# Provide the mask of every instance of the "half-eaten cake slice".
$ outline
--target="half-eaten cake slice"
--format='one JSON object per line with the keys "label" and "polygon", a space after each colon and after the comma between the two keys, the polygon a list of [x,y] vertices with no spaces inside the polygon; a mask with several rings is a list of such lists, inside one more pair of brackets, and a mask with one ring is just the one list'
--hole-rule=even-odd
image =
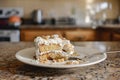
{"label": "half-eaten cake slice", "polygon": [[64,38],[60,38],[59,35],[55,34],[54,35],[40,36],[36,37],[34,41],[35,42],[36,50],[36,55],[35,55],[37,60],[42,63],[46,63],[47,61],[58,62],[62,62],[67,60],[68,58],[68,56],[72,55],[74,52],[74,46],[69,42],[71,41]]}

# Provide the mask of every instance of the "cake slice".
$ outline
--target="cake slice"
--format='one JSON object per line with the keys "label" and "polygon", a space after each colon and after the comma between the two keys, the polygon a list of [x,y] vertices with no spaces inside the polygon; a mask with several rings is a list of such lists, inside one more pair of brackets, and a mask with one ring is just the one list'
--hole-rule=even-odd
{"label": "cake slice", "polygon": [[74,53],[74,46],[69,42],[71,41],[64,38],[60,38],[59,35],[55,34],[54,35],[40,36],[36,37],[34,41],[35,42],[36,50],[36,58],[39,62],[44,63],[48,61],[57,62],[62,62],[67,60],[69,58],[67,57]]}

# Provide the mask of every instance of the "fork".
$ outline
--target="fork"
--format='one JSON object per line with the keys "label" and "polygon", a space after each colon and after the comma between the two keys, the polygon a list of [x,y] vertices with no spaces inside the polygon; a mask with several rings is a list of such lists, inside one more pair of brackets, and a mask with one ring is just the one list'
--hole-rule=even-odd
{"label": "fork", "polygon": [[95,55],[100,55],[104,53],[115,53],[120,52],[120,51],[109,51],[105,52],[95,53],[91,55],[85,56],[82,58],[79,57],[81,56],[71,56],[67,59],[70,60],[82,60],[91,58],[97,56]]}

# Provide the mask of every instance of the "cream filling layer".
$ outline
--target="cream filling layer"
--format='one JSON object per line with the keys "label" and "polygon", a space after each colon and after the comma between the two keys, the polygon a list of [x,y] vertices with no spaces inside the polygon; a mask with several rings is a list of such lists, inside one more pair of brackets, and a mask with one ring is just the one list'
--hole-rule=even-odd
{"label": "cream filling layer", "polygon": [[[44,52],[40,52],[38,48],[36,51],[36,57],[39,61],[39,57],[44,54],[46,54],[50,52],[56,53],[54,54],[61,53],[63,56],[67,56],[66,57],[70,55],[66,52],[60,50],[48,51]],[[72,52],[71,52],[69,53],[74,53]]]}

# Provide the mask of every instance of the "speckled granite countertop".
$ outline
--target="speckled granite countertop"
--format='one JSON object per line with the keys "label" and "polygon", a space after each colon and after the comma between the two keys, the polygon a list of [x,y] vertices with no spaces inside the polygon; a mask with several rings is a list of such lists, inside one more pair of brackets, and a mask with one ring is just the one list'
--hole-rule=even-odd
{"label": "speckled granite countertop", "polygon": [[73,25],[22,25],[21,24],[20,29],[28,29],[26,30],[31,29],[51,29],[49,30],[53,29],[51,30],[58,29],[60,30],[61,28],[62,30],[65,29],[94,29],[90,26],[88,26],[84,27],[86,26]]}
{"label": "speckled granite countertop", "polygon": [[[25,48],[32,47],[35,45],[31,42],[24,42],[14,43],[4,42],[0,42],[0,80],[120,80],[120,53],[110,53],[108,54],[108,58],[104,61],[98,64],[86,67],[79,68],[65,69],[54,69],[38,67],[28,65],[23,63],[19,61],[15,58],[15,53],[20,50]],[[108,47],[110,51],[116,50],[120,50],[120,42],[99,42],[102,43]],[[96,42],[74,42],[73,44],[82,46],[87,45],[91,45]]]}
{"label": "speckled granite countertop", "polygon": [[100,27],[106,28],[119,29],[120,29],[120,24],[107,24]]}
{"label": "speckled granite countertop", "polygon": [[99,25],[101,26],[92,27],[92,25],[22,25],[21,24],[20,29],[94,29],[92,30],[96,29],[94,30],[98,29],[102,29],[100,28],[105,29],[120,29],[120,24],[108,24],[104,25]]}

